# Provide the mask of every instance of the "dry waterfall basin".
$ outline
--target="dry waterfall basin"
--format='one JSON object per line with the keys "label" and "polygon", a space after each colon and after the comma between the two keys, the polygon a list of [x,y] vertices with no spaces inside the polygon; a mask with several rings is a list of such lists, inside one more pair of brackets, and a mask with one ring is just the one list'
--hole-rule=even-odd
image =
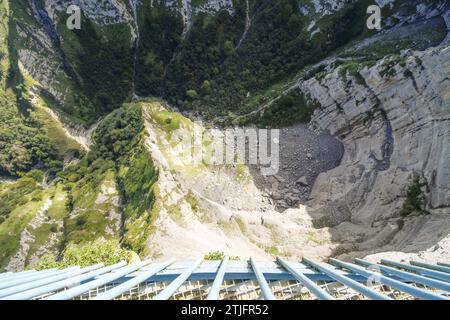
{"label": "dry waterfall basin", "polygon": [[[449,115],[450,81],[448,77],[450,50],[449,46],[430,49],[424,52],[411,52],[395,65],[396,75],[389,78],[380,77],[383,61],[361,71],[364,83],[359,83],[354,79],[349,82],[342,79],[337,70],[321,80],[312,79],[298,85],[321,103],[322,107],[313,117],[312,127],[320,132],[326,131],[339,138],[345,149],[341,163],[334,168],[314,167],[316,180],[311,182],[312,186],[308,199],[281,209],[273,195],[279,193],[279,183],[272,189],[270,184],[260,185],[257,177],[244,165],[218,167],[185,165],[180,159],[178,145],[174,144],[172,134],[161,122],[161,114],[173,114],[184,130],[195,130],[197,124],[179,114],[168,111],[158,102],[148,102],[143,104],[146,121],[146,145],[160,171],[157,187],[157,209],[156,230],[147,241],[155,257],[173,257],[184,259],[217,250],[244,259],[250,256],[265,259],[281,256],[297,259],[306,256],[319,259],[335,256],[345,259],[364,257],[374,261],[382,257],[431,261],[444,261],[450,258],[449,180],[450,146]],[[430,203],[428,215],[412,214],[403,218],[399,213],[406,198],[406,191],[413,175],[420,175],[428,184],[426,196]],[[301,137],[291,139],[292,149],[308,147],[308,140]],[[287,184],[280,197],[290,196],[294,186]],[[282,166],[279,176],[283,176],[293,168]],[[314,162],[313,156],[312,162],[304,161],[299,164],[307,166]],[[295,158],[299,155],[294,152],[290,155]]]}
{"label": "dry waterfall basin", "polygon": [[[360,71],[363,82],[349,75],[345,79],[337,69],[320,80],[314,78],[298,83],[296,87],[312,96],[322,107],[315,112],[310,126],[298,125],[282,130],[280,141],[281,159],[280,172],[270,178],[257,175],[258,169],[239,164],[224,166],[193,165],[183,162],[173,129],[166,121],[168,117],[186,132],[203,131],[204,127],[152,100],[141,103],[145,120],[145,145],[159,170],[159,178],[155,187],[156,194],[154,230],[146,242],[154,259],[173,257],[183,260],[196,258],[214,250],[245,259],[251,256],[267,261],[278,255],[294,260],[306,256],[322,260],[333,255],[343,259],[363,257],[376,262],[380,258],[443,261],[450,259],[450,113],[449,46],[442,46],[421,52],[409,52],[393,66],[395,73],[392,77],[381,77],[380,72],[385,66],[385,59]],[[403,218],[399,213],[406,196],[407,187],[416,173],[428,183],[429,215],[411,215]],[[95,126],[87,131],[67,128],[65,133],[88,149]],[[26,229],[22,234],[19,253],[11,260],[10,265],[23,265],[23,257],[30,240]],[[116,197],[116,190],[105,184],[97,202]],[[121,220],[117,212],[110,212],[111,219]],[[44,206],[32,223],[38,223]],[[56,113],[49,113],[55,120],[60,121]]]}
{"label": "dry waterfall basin", "polygon": [[[304,256],[320,259],[335,256],[344,259],[363,257],[376,262],[379,258],[414,259],[429,261],[448,260],[450,256],[449,181],[450,172],[449,127],[449,80],[447,72],[450,50],[448,46],[407,54],[404,63],[395,64],[396,75],[387,79],[380,76],[383,60],[372,67],[360,71],[365,82],[359,83],[350,76],[344,80],[337,69],[319,81],[314,78],[298,84],[300,89],[312,95],[323,107],[314,114],[311,126],[295,126],[282,131],[280,141],[281,159],[280,172],[275,176],[263,178],[245,165],[214,166],[186,163],[180,155],[182,150],[172,127],[166,121],[177,123],[180,129],[189,132],[206,130],[201,125],[153,100],[141,102],[145,121],[145,145],[159,170],[159,178],[155,187],[156,196],[154,230],[146,242],[154,259],[173,257],[180,259],[194,258],[217,250],[244,259],[250,256],[266,260],[279,256],[298,259]],[[399,212],[406,197],[406,190],[413,174],[419,174],[428,181],[429,189],[426,195],[431,205],[429,215],[400,216]],[[298,193],[298,179],[304,188]]]}
{"label": "dry waterfall basin", "polygon": [[[185,259],[218,250],[233,256],[244,258],[251,256],[267,259],[274,255],[298,257],[304,254],[310,256],[325,257],[330,254],[333,246],[326,228],[315,229],[305,207],[292,208],[282,212],[278,211],[268,195],[257,188],[247,167],[239,164],[226,166],[186,165],[180,164],[179,150],[173,146],[171,135],[152,118],[153,113],[167,113],[159,103],[148,103],[143,106],[146,116],[146,130],[147,134],[146,145],[160,171],[156,188],[157,198],[158,217],[155,223],[157,231],[149,238],[148,244],[158,256],[173,257]],[[183,117],[179,125],[193,131],[199,125]]]}

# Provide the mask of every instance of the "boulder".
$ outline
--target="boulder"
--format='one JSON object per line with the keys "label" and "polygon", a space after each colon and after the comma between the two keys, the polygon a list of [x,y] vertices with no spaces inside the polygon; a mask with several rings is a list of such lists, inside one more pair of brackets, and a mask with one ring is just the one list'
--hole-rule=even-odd
{"label": "boulder", "polygon": [[296,182],[296,184],[300,185],[301,186],[307,186],[309,185],[307,180],[306,176],[303,176],[299,178]]}

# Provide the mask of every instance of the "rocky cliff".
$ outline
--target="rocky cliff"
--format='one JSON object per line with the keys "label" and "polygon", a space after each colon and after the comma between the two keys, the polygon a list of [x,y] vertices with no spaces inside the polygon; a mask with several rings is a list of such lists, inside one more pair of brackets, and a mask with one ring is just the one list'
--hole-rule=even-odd
{"label": "rocky cliff", "polygon": [[[235,256],[344,257],[393,252],[448,257],[450,225],[449,81],[448,4],[444,1],[376,1],[382,8],[385,29],[380,32],[368,31],[365,24],[368,1],[335,0],[231,1],[48,0],[0,1],[0,108],[4,111],[0,117],[0,268],[21,269],[50,253],[57,256],[68,244],[78,244],[99,239],[112,239],[145,257],[175,256],[179,258],[219,250]],[[280,128],[280,170],[275,176],[261,177],[258,166],[192,166],[179,159],[180,146],[173,139],[174,132],[213,129],[219,135],[232,124],[240,128]],[[82,30],[66,29],[66,7],[73,2],[82,8]],[[193,123],[194,118],[206,120],[203,124]],[[207,142],[199,148],[210,150]],[[156,95],[159,99],[139,97]]]}
{"label": "rocky cliff", "polygon": [[[358,71],[352,74],[343,66],[319,80],[314,78],[302,83],[302,89],[310,93],[312,98],[320,102],[321,108],[314,113],[313,124],[338,136],[344,144],[345,153],[340,166],[319,176],[314,186],[309,204],[314,209],[309,212],[319,225],[333,226],[335,230],[334,239],[342,243],[343,249],[351,251],[384,251],[388,250],[415,251],[422,250],[448,236],[450,229],[449,209],[450,203],[450,148],[450,86],[449,71],[450,46],[442,46],[422,52],[405,51],[399,56],[388,57],[369,67],[360,65]],[[423,212],[403,210],[405,201],[411,201],[413,197],[424,197]],[[420,180],[420,192],[408,195],[408,189]]]}
{"label": "rocky cliff", "polygon": [[[174,169],[168,164],[178,161],[169,142],[149,143],[161,173],[160,179],[162,198],[171,199],[178,193],[182,203],[189,192],[193,194],[199,211],[194,213],[187,203],[179,213],[178,227],[167,223],[171,219],[159,217],[157,222],[160,226],[150,242],[157,249],[159,243],[177,253],[207,247],[210,243],[226,252],[236,252],[235,246],[239,244],[243,253],[263,254],[255,247],[264,248],[267,254],[299,256],[305,254],[321,258],[329,256],[365,256],[379,252],[399,252],[421,254],[420,258],[437,259],[447,255],[450,230],[449,207],[449,159],[450,83],[448,78],[450,47],[442,46],[422,51],[406,51],[399,55],[390,56],[368,64],[350,60],[324,75],[299,82],[298,87],[321,105],[313,115],[310,127],[311,132],[327,132],[341,140],[345,151],[340,164],[332,170],[316,168],[318,160],[332,159],[324,151],[306,156],[311,143],[308,132],[290,127],[294,135],[284,134],[283,160],[288,166],[281,165],[278,176],[266,178],[266,183],[260,183],[256,174],[244,183],[234,179],[233,171],[210,172],[207,167],[194,170],[188,166]],[[305,206],[298,204],[295,194],[300,188],[295,174],[307,169],[319,174],[315,181],[315,175],[307,176],[313,187]],[[208,244],[194,238],[188,247],[178,245],[180,234],[188,238],[195,236],[188,231],[208,228],[199,233],[208,234]],[[312,144],[323,144],[323,148],[336,148],[328,140],[321,138]],[[164,133],[152,129],[148,135],[163,138]],[[234,190],[247,190],[244,198]],[[225,231],[229,240],[222,240],[220,235]],[[290,209],[279,208],[282,203]],[[221,241],[228,245],[222,249]],[[251,194],[249,201],[243,199]]]}

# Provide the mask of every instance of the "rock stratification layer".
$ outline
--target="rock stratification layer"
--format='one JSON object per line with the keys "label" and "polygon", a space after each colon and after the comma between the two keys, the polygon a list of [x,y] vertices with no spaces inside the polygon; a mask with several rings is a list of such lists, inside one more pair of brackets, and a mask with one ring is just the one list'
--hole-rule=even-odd
{"label": "rock stratification layer", "polygon": [[[335,241],[341,243],[343,251],[381,251],[390,250],[415,251],[427,249],[450,233],[449,209],[450,205],[450,87],[449,71],[450,46],[433,48],[423,52],[405,52],[401,57],[388,57],[354,75],[339,69],[319,80],[312,78],[300,86],[323,106],[315,113],[313,123],[319,127],[339,136],[346,148],[341,166],[320,175],[314,186],[309,205],[314,209],[309,212],[319,225],[332,226]],[[420,181],[421,194],[427,199],[423,215],[402,211],[402,206],[407,198],[407,190],[415,181]]]}

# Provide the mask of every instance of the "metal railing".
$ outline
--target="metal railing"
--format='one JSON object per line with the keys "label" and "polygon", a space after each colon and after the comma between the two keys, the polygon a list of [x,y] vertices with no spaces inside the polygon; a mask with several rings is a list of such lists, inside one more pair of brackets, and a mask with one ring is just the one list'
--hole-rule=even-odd
{"label": "metal railing", "polygon": [[109,266],[95,265],[84,268],[76,266],[60,270],[54,269],[39,271],[8,272],[0,274],[0,299],[5,300],[43,299],[54,300],[81,299],[107,300],[118,299],[154,299],[158,300],[177,299],[206,299],[210,300],[223,299],[316,299],[320,300],[343,299],[415,299],[446,300],[450,299],[450,265],[443,262],[433,264],[415,261],[408,263],[384,260],[376,264],[360,259],[355,259],[355,264],[333,259],[326,263],[305,258],[300,262],[289,262],[279,258],[274,262],[256,261],[253,257],[248,261],[231,261],[226,257],[221,261],[205,261],[201,259],[191,262],[170,260],[157,263],[150,260],[128,265],[122,262]]}

